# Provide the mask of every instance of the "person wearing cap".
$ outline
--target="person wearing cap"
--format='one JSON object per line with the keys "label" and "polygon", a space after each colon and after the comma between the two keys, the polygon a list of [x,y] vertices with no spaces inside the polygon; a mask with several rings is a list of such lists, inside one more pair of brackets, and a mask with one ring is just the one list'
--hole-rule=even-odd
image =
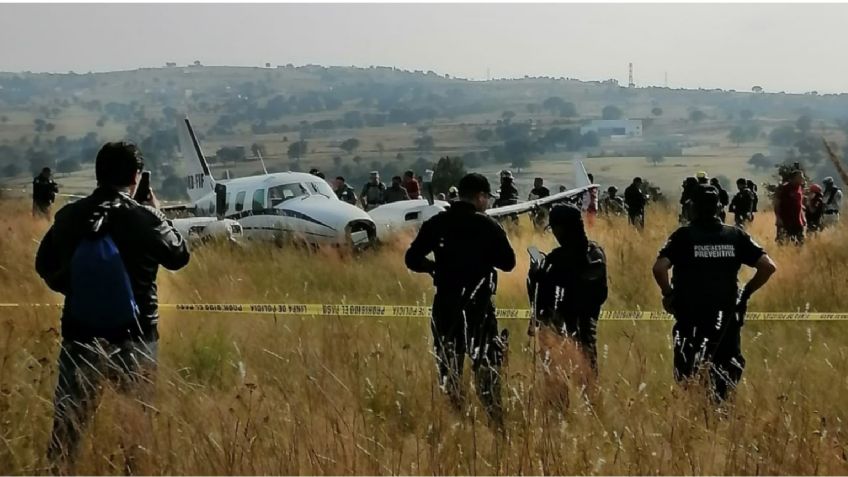
{"label": "person wearing cap", "polygon": [[448,191],[448,194],[447,199],[449,202],[453,202],[459,199],[458,194],[458,188],[455,186],[451,186]]}
{"label": "person wearing cap", "polygon": [[803,171],[799,169],[794,169],[788,174],[787,181],[778,186],[774,199],[774,206],[776,222],[776,239],[779,244],[792,243],[801,246],[804,241],[804,232],[806,225],[806,220],[803,209],[805,179]]}
{"label": "person wearing cap", "polygon": [[518,202],[518,191],[514,183],[514,178],[512,172],[508,170],[502,170],[500,173],[500,188],[498,198],[495,202],[495,207],[499,207],[517,204]]}
{"label": "person wearing cap", "polygon": [[35,217],[41,217],[49,219],[51,216],[51,208],[59,191],[58,185],[53,181],[51,168],[45,166],[33,180],[32,209],[32,215]]}
{"label": "person wearing cap", "polygon": [[734,213],[734,221],[736,226],[743,229],[746,227],[747,223],[753,220],[755,197],[754,193],[750,190],[747,179],[739,178],[736,182],[738,190],[729,205],[729,212]]}
{"label": "person wearing cap", "polygon": [[360,195],[360,201],[363,208],[367,211],[369,211],[385,203],[385,195],[386,187],[384,183],[380,181],[380,176],[378,171],[371,171],[369,180],[364,186]]}
{"label": "person wearing cap", "polygon": [[415,177],[413,170],[408,170],[404,172],[402,182],[402,186],[406,191],[408,195],[409,199],[420,199],[421,197],[420,183]]}
{"label": "person wearing cap", "polygon": [[[661,291],[663,308],[675,318],[673,330],[674,375],[677,382],[688,382],[706,369],[713,397],[720,401],[725,399],[741,378],[745,363],[740,346],[740,335],[750,296],[767,282],[776,269],[775,264],[763,249],[742,229],[722,224],[718,218],[719,196],[714,187],[701,185],[693,195],[693,220],[689,225],[678,228],[670,237],[659,253],[653,268],[653,275]],[[756,274],[739,293],[737,278],[742,264],[756,269]],[[673,271],[673,279],[669,280],[669,271]]]}
{"label": "person wearing cap", "polygon": [[357,205],[357,198],[354,189],[350,185],[346,183],[344,176],[337,176],[335,180],[335,186],[334,190],[336,194],[339,199],[352,205]]}
{"label": "person wearing cap", "polygon": [[807,193],[804,199],[804,211],[806,222],[807,232],[811,234],[822,230],[822,219],[824,215],[825,207],[821,185],[815,184],[809,185]]}
{"label": "person wearing cap", "polygon": [[696,178],[699,185],[704,185],[709,184],[710,179],[705,171],[700,171],[696,173]]}
{"label": "person wearing cap", "polygon": [[[499,371],[506,352],[507,330],[499,335],[493,300],[497,287],[497,269],[509,272],[516,266],[516,257],[504,230],[496,221],[484,213],[488,206],[491,190],[488,180],[480,174],[471,173],[461,179],[458,188],[459,200],[451,204],[450,208],[425,221],[405,255],[406,266],[413,272],[431,274],[436,289],[432,309],[431,325],[441,387],[456,408],[461,409],[464,402],[461,381],[465,353],[470,355],[478,394],[493,424],[503,430],[503,414]],[[432,252],[434,260],[427,258]]]}
{"label": "person wearing cap", "polygon": [[402,179],[399,175],[392,178],[392,185],[387,188],[383,197],[386,204],[399,201],[410,200],[410,197],[407,191],[403,186]]}
{"label": "person wearing cap", "polygon": [[843,192],[836,186],[832,177],[826,177],[822,182],[824,186],[823,194],[824,210],[824,215],[822,219],[822,227],[829,227],[838,223],[840,214],[841,204],[843,196]]}
{"label": "person wearing cap", "polygon": [[617,195],[618,190],[616,186],[608,186],[607,194],[603,199],[601,205],[601,209],[605,214],[619,216],[624,215],[627,211],[627,207],[622,197]]}
{"label": "person wearing cap", "polygon": [[641,177],[635,177],[630,185],[625,189],[624,196],[624,200],[627,207],[629,222],[640,230],[644,228],[645,218],[645,207],[647,203],[647,195],[642,191],[643,183]]}
{"label": "person wearing cap", "polygon": [[[560,246],[551,251],[540,263],[531,265],[527,281],[529,294],[534,313],[528,332],[532,337],[540,326],[540,341],[541,345],[556,343],[544,337],[543,333],[552,333],[557,336],[573,340],[585,357],[593,373],[597,375],[597,341],[596,332],[602,304],[607,300],[608,291],[605,253],[601,246],[589,239],[585,231],[581,210],[569,203],[551,208],[549,224],[553,234]],[[549,357],[549,350],[543,352]]]}

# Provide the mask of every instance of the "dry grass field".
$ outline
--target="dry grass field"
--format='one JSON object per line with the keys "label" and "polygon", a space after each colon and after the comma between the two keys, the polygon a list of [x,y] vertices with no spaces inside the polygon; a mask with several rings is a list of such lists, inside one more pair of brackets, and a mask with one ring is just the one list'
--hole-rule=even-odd
{"label": "dry grass field", "polygon": [[[141,444],[138,473],[149,474],[848,474],[848,415],[842,400],[848,390],[848,322],[748,322],[743,330],[743,349],[749,364],[735,400],[720,419],[698,391],[683,391],[671,379],[670,322],[601,322],[599,327],[600,375],[596,388],[584,395],[572,388],[570,407],[551,405],[524,321],[502,322],[512,332],[504,391],[507,412],[505,437],[492,432],[475,397],[461,414],[454,411],[437,389],[427,319],[324,318],[185,313],[167,310],[161,320],[160,364],[155,400],[142,404],[108,390],[86,435],[77,473],[114,474],[123,472],[125,443]],[[212,246],[196,250],[187,270],[160,274],[162,302],[428,304],[433,290],[427,278],[407,273],[400,258],[411,237],[404,236],[376,251],[355,256],[331,249],[309,253],[289,248]],[[56,308],[0,309],[0,474],[36,474],[46,472],[44,453],[49,435],[58,346]],[[754,225],[752,234],[769,250],[780,268],[771,282],[752,300],[751,310],[848,312],[848,227],[816,236],[804,249],[776,247],[769,214],[761,214]],[[658,310],[659,297],[649,272],[656,252],[675,225],[674,212],[650,209],[645,233],[635,233],[622,220],[599,220],[588,233],[607,249],[611,294],[606,310]],[[59,303],[32,271],[34,252],[47,224],[30,219],[26,202],[6,201],[0,219],[0,302]],[[531,243],[550,250],[553,238],[537,234],[525,223],[510,235],[520,260],[515,272],[501,275],[497,304],[506,307],[527,307],[524,284],[528,263],[524,249]]]}

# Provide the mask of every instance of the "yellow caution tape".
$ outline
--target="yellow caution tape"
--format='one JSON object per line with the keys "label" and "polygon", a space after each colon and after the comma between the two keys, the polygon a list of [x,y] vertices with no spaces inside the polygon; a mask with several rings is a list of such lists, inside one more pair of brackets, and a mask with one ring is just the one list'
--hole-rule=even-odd
{"label": "yellow caution tape", "polygon": [[[264,314],[288,316],[325,317],[375,317],[398,318],[430,318],[432,308],[423,306],[332,304],[273,304],[267,303],[245,304],[210,304],[194,303],[192,304],[159,304],[160,308],[182,312],[194,312],[236,314]],[[766,312],[749,312],[746,316],[746,321],[839,321],[848,320],[848,313]],[[665,312],[643,311],[601,311],[600,319],[606,321],[672,321],[673,317]],[[500,308],[495,312],[498,319],[528,320],[531,315],[531,309],[520,309]],[[38,307],[53,308],[62,307],[57,304],[36,304],[0,303],[0,308]]]}

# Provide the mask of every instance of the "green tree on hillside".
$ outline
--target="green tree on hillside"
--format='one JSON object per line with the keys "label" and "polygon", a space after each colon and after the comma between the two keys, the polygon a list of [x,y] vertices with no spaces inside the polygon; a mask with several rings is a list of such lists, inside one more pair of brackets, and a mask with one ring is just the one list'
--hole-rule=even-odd
{"label": "green tree on hillside", "polygon": [[697,124],[704,120],[708,116],[704,112],[699,109],[695,109],[691,111],[689,115],[689,119],[693,122]]}
{"label": "green tree on hillside", "polygon": [[796,124],[797,129],[805,136],[810,130],[812,125],[812,119],[810,115],[804,114],[797,119]]}
{"label": "green tree on hillside", "polygon": [[419,151],[429,151],[433,149],[435,144],[433,137],[429,135],[425,135],[415,139],[414,144]]}
{"label": "green tree on hillside", "polygon": [[360,145],[360,141],[355,138],[350,138],[340,143],[339,147],[347,153],[350,154],[354,151],[358,149]]}
{"label": "green tree on hillside", "polygon": [[623,118],[623,113],[621,109],[613,105],[606,105],[602,110],[602,119],[607,120],[617,120]]}
{"label": "green tree on hillside", "polygon": [[771,168],[771,162],[767,159],[765,155],[761,153],[756,153],[747,161],[749,165],[756,169],[767,169]]}
{"label": "green tree on hillside", "polygon": [[434,174],[432,184],[434,194],[444,193],[446,194],[451,186],[457,186],[460,179],[467,174],[463,161],[457,157],[441,157],[437,163],[434,170]]}
{"label": "green tree on hillside", "polygon": [[289,145],[287,153],[288,157],[292,158],[296,160],[302,158],[307,153],[308,149],[308,145],[307,141],[303,140],[298,140],[300,141],[293,142]]}
{"label": "green tree on hillside", "polygon": [[744,128],[740,126],[733,127],[728,135],[728,139],[732,142],[736,144],[737,147],[743,142],[747,141],[747,136],[746,132]]}
{"label": "green tree on hillside", "polygon": [[652,115],[656,116],[657,117],[662,116],[663,112],[663,109],[659,107],[654,107],[651,111]]}

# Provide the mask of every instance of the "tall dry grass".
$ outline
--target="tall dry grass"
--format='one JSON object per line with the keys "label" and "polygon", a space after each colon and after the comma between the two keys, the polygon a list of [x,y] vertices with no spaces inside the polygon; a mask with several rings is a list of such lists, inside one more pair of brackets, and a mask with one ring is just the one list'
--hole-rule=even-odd
{"label": "tall dry grass", "polygon": [[[122,473],[127,442],[142,445],[138,473],[163,474],[716,474],[843,474],[848,472],[843,397],[848,389],[848,323],[747,323],[742,335],[748,367],[735,401],[720,419],[700,393],[677,388],[671,377],[670,322],[602,322],[599,328],[600,377],[586,399],[573,388],[569,407],[550,405],[532,342],[524,337],[525,322],[505,322],[513,337],[504,376],[508,431],[503,439],[491,431],[475,397],[461,414],[454,412],[436,387],[428,324],[420,319],[324,318],[164,313],[161,322],[161,359],[156,398],[143,409],[134,399],[108,391],[87,434],[76,472],[88,474]],[[409,274],[401,264],[407,236],[378,251],[353,257],[331,249],[312,254],[268,247],[237,249],[217,246],[198,250],[186,271],[160,274],[164,302],[322,302],[427,304],[432,293],[427,278]],[[42,473],[46,465],[43,456],[49,434],[58,344],[56,310],[43,308],[0,309],[0,473]],[[752,232],[775,258],[780,271],[752,303],[752,309],[774,311],[796,310],[847,311],[845,228],[819,236],[802,249],[775,247],[768,215],[759,216]],[[606,248],[610,264],[611,295],[607,309],[657,309],[660,303],[649,274],[654,255],[674,226],[674,214],[651,210],[648,230],[639,235],[621,221],[599,221],[589,234]],[[33,254],[46,224],[29,219],[26,204],[10,203],[0,221],[0,302],[57,302],[32,271]],[[535,235],[525,224],[512,237],[520,258],[516,272],[502,275],[498,304],[525,307],[524,277],[528,264],[522,249],[531,243],[550,249],[551,237]]]}

